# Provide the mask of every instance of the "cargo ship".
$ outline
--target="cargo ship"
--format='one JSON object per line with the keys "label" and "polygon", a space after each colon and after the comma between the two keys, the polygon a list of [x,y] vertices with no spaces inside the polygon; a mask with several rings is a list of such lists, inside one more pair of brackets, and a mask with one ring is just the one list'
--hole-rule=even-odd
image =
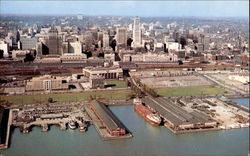
{"label": "cargo ship", "polygon": [[152,113],[154,112],[147,107],[141,104],[135,104],[134,106],[134,110],[140,115],[147,121],[153,124],[160,125],[161,123],[161,119],[159,115]]}

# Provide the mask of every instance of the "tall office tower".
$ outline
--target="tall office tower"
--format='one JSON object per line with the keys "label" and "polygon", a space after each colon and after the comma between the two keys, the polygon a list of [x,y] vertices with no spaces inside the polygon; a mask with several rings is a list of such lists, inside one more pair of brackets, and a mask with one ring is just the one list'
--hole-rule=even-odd
{"label": "tall office tower", "polygon": [[93,41],[94,39],[93,35],[90,31],[86,31],[84,35],[83,36],[83,43],[85,46],[84,50],[88,51],[92,49],[93,45]]}
{"label": "tall office tower", "polygon": [[23,50],[35,49],[36,47],[36,46],[38,39],[36,37],[30,38],[24,38],[20,37],[22,38],[19,40],[20,45],[20,49]]}
{"label": "tall office tower", "polygon": [[198,43],[202,44],[203,45],[203,49],[202,52],[209,50],[210,38],[209,37],[202,34],[201,33],[198,39]]}
{"label": "tall office tower", "polygon": [[103,31],[99,31],[97,35],[98,35],[97,38],[97,40],[103,42]]}
{"label": "tall office tower", "polygon": [[127,32],[126,28],[117,28],[116,36],[116,40],[117,46],[119,46],[126,47],[127,43]]}
{"label": "tall office tower", "polygon": [[106,31],[103,35],[103,47],[105,48],[109,48],[109,35]]}
{"label": "tall office tower", "polygon": [[132,46],[135,48],[137,47],[141,47],[142,45],[141,33],[140,26],[140,19],[141,18],[137,17],[134,19],[133,32],[133,42]]}
{"label": "tall office tower", "polygon": [[53,26],[51,30],[49,30],[48,34],[45,39],[45,45],[47,46],[49,55],[61,55],[62,53],[62,39],[58,34],[58,32]]}

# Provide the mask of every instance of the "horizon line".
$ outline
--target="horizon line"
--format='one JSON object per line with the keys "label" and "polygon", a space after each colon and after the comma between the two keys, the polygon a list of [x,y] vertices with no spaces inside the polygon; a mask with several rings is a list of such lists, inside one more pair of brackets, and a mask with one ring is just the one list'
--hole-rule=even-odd
{"label": "horizon line", "polygon": [[107,16],[120,17],[135,17],[137,16],[143,18],[248,18],[249,20],[249,16],[170,16],[172,15],[166,16],[152,16],[146,16],[130,15],[107,15],[109,14],[104,15],[84,14],[83,13],[65,14],[53,13],[55,14],[29,14],[23,13],[19,14],[13,13],[1,13],[0,16],[76,16],[80,15],[85,16],[104,16],[109,17]]}

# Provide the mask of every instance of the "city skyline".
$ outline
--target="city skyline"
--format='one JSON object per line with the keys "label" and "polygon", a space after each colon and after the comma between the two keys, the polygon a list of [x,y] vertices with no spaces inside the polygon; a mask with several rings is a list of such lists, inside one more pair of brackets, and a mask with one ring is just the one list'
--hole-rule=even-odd
{"label": "city skyline", "polygon": [[[158,1],[154,2],[150,1],[73,1],[73,3],[68,1],[58,2],[60,1],[37,1],[30,3],[30,1],[15,1],[15,3],[8,1],[1,1],[0,4],[0,14],[15,14],[38,15],[72,15],[81,14],[93,16],[98,15],[103,16],[107,15],[118,16],[129,16],[152,17],[249,17],[249,1]],[[88,10],[84,8],[93,8]]]}

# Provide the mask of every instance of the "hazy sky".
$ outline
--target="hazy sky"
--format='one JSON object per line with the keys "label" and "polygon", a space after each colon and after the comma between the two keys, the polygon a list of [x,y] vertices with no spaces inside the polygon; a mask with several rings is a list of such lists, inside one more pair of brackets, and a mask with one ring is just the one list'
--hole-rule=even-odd
{"label": "hazy sky", "polygon": [[0,0],[0,14],[47,14],[45,15],[60,14],[62,15],[69,14],[100,15],[113,15],[136,16],[169,16],[181,17],[185,16],[206,17],[249,17],[249,0],[241,1],[243,0],[237,1],[183,1],[129,1],[65,1],[9,1],[5,0],[5,1]]}

